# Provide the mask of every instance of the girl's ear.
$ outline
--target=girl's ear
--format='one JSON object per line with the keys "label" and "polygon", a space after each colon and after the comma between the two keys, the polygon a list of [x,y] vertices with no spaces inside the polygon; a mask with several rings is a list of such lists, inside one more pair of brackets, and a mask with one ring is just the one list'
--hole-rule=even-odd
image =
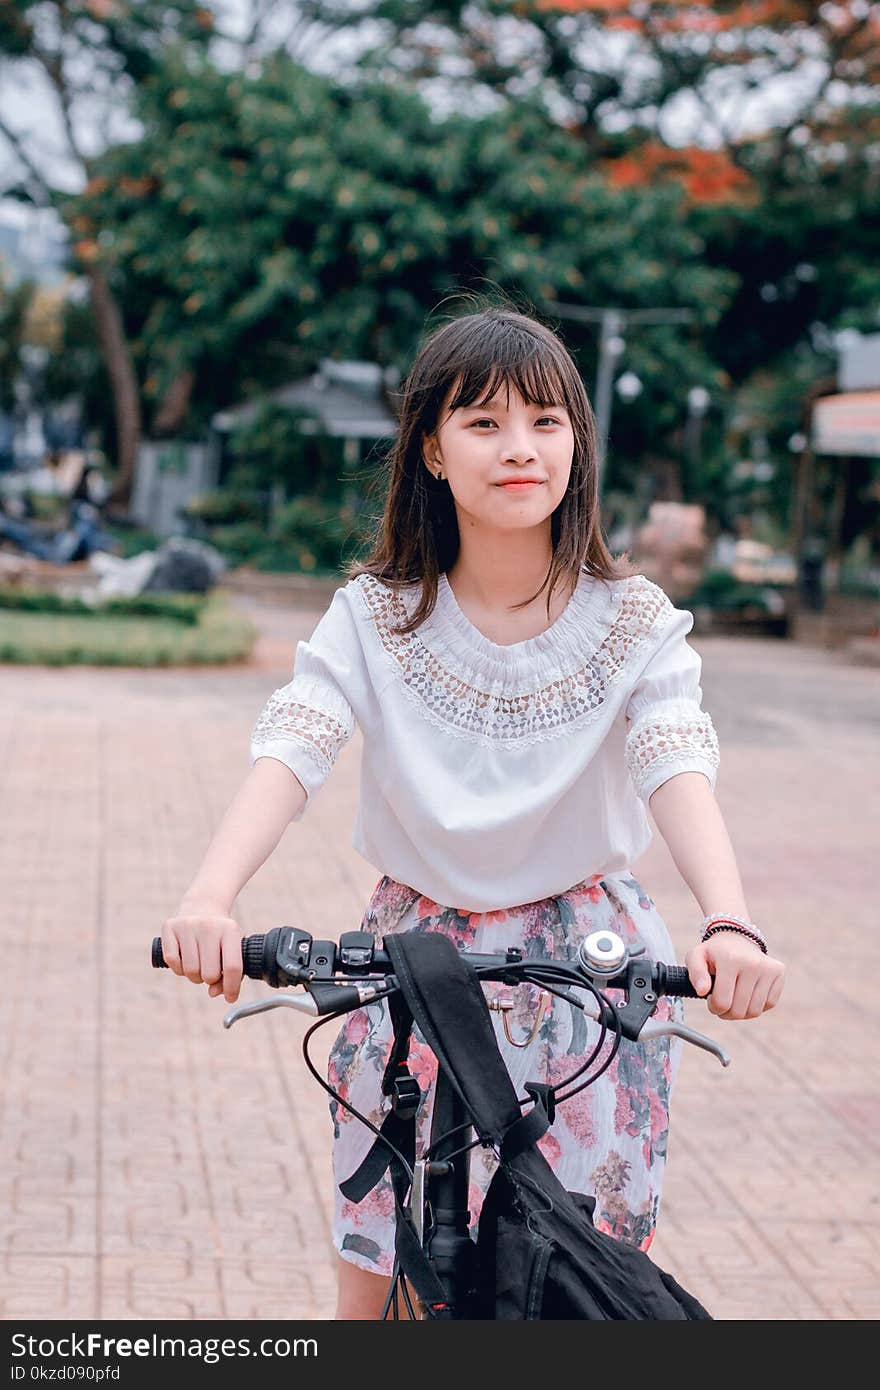
{"label": "girl's ear", "polygon": [[431,469],[436,466],[437,462],[436,455],[436,434],[422,434],[422,458],[428,468]]}

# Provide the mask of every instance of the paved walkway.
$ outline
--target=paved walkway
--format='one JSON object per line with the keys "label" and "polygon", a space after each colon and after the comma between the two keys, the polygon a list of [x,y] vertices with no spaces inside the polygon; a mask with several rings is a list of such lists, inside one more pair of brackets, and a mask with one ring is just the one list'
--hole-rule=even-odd
{"label": "paved walkway", "polygon": [[[0,1024],[3,1080],[0,1306],[4,1319],[327,1317],[332,1311],[334,1263],[329,1240],[329,1126],[324,1095],[307,1076],[298,1051],[306,1023],[292,1014],[262,1016],[222,1031],[223,1001],[147,966],[149,942],[182,893],[246,767],[248,730],[268,693],[289,677],[295,640],[308,635],[319,614],[251,605],[265,635],[251,664],[234,670],[157,672],[0,668],[0,848],[7,989]],[[722,1024],[691,1003],[688,1017],[731,1049],[735,1062],[726,1073],[707,1054],[687,1051],[676,1097],[666,1194],[653,1253],[722,1318],[871,1318],[880,1315],[880,1193],[876,1177],[880,1113],[875,1016],[865,984],[877,976],[876,843],[880,717],[877,673],[815,649],[748,639],[702,638],[704,701],[718,727],[723,754],[717,794],[738,852],[751,909],[790,968],[782,1007],[754,1023]],[[348,845],[357,797],[359,734],[343,752],[332,779],[239,899],[240,921],[251,932],[290,920],[331,935],[355,926],[378,876]],[[684,951],[700,914],[658,837],[636,868]]]}

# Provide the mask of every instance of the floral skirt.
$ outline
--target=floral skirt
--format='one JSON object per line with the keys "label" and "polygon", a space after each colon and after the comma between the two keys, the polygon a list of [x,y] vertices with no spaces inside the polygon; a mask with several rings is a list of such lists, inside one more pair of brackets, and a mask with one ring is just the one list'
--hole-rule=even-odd
{"label": "floral skirt", "polygon": [[[646,1251],[654,1235],[667,1151],[669,1101],[680,1057],[681,1040],[664,1038],[642,1044],[622,1040],[617,1056],[596,1082],[561,1104],[539,1147],[565,1188],[596,1196],[595,1227]],[[614,928],[628,943],[640,938],[651,958],[674,962],[674,950],[667,928],[652,900],[630,873],[589,877],[558,896],[480,914],[438,904],[386,875],[380,879],[367,906],[361,928],[380,938],[399,931],[443,931],[462,949],[491,953],[516,945],[528,956],[574,957],[580,940],[598,928]],[[588,1057],[599,1038],[599,1026],[565,1001],[528,984],[516,988],[487,983],[485,997],[512,1000],[514,1008],[505,1015],[514,1043],[526,1039],[540,1018],[533,1040],[523,1048],[508,1042],[500,1012],[491,1013],[499,1045],[519,1097],[528,1081],[559,1084]],[[338,1185],[354,1172],[371,1146],[375,1135],[332,1098],[334,1193],[333,1241],[343,1258],[368,1271],[389,1276],[394,1262],[394,1202],[388,1173],[359,1204],[343,1198]],[[380,1089],[393,1031],[387,1004],[383,1001],[348,1014],[329,1055],[328,1079],[342,1097],[379,1127],[390,1103]],[[436,1062],[419,1029],[414,1026],[408,1065],[423,1091],[417,1118],[417,1155],[429,1140]],[[472,1148],[469,1202],[472,1232],[498,1159],[492,1149]],[[655,1018],[682,1018],[681,1001],[661,999]],[[605,1059],[614,1039],[608,1038],[592,1070]]]}

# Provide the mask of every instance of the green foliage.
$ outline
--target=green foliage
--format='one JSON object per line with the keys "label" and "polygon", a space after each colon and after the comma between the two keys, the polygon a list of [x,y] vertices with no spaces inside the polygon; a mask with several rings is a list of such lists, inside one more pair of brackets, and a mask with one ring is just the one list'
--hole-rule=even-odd
{"label": "green foliage", "polygon": [[775,615],[774,598],[770,595],[778,595],[779,590],[772,585],[740,581],[728,570],[710,570],[703,577],[698,587],[689,595],[677,601],[679,605],[689,609],[703,606],[719,611],[734,612],[755,608]]}
{"label": "green foliage", "polygon": [[159,617],[192,626],[199,624],[205,607],[206,599],[203,595],[163,593],[144,593],[130,597],[118,596],[97,599],[93,604],[79,597],[62,595],[55,592],[22,588],[0,588],[0,609],[13,611],[79,615],[92,617],[98,621],[107,616],[144,616]]}
{"label": "green foliage", "polygon": [[262,523],[265,516],[265,505],[259,493],[244,491],[231,485],[217,490],[200,494],[192,499],[181,511],[183,516],[191,522],[199,523],[204,529],[241,523]]}
{"label": "green foliage", "polygon": [[105,516],[102,520],[102,527],[114,541],[120,558],[127,559],[148,550],[155,550],[161,545],[164,538],[145,528],[136,525],[121,523]]}
{"label": "green foliage", "polygon": [[113,458],[115,451],[115,426],[112,390],[95,332],[95,325],[90,303],[67,297],[60,308],[60,338],[49,357],[40,381],[41,401],[48,405],[74,398],[81,402],[82,416],[97,436],[106,455]]}
{"label": "green foliage", "polygon": [[3,0],[0,4],[0,52],[11,58],[23,56],[27,53],[31,42],[31,14],[36,8],[38,0]]}
{"label": "green foliage", "polygon": [[221,553],[231,566],[255,562],[255,558],[267,544],[265,524],[249,521],[211,527],[203,537]]}
{"label": "green foliage", "polygon": [[[562,122],[582,149],[582,168],[600,169],[609,183],[646,195],[621,209],[620,230],[629,241],[621,257],[601,239],[588,212],[579,238],[600,266],[578,281],[576,260],[567,298],[577,303],[695,305],[698,317],[693,329],[657,328],[628,332],[624,367],[637,373],[645,389],[630,406],[615,401],[608,479],[615,489],[639,492],[645,475],[671,463],[683,473],[684,495],[730,518],[745,501],[730,485],[731,463],[751,453],[753,436],[764,434],[778,471],[766,503],[783,523],[790,507],[789,436],[800,429],[803,394],[834,366],[827,330],[849,326],[876,332],[880,287],[880,192],[876,156],[880,131],[876,47],[868,19],[854,7],[789,4],[703,6],[695,23],[693,6],[665,1],[553,3],[542,0],[437,0],[426,26],[417,0],[362,0],[355,12],[340,0],[301,0],[304,18],[344,33],[360,81],[429,92],[441,74],[445,102],[460,109],[485,109],[484,94],[490,93],[499,126],[516,127],[522,110],[538,110],[549,126]],[[682,219],[693,257],[674,257],[659,267],[651,217],[664,214],[653,195],[671,181],[666,168],[682,170],[689,200]],[[774,85],[782,100],[762,105],[760,133],[717,147],[725,123],[713,120],[717,92],[768,90]],[[684,396],[695,383],[708,388],[714,404],[703,425],[699,461],[691,477],[686,466]],[[675,107],[702,112],[693,150],[667,147],[658,133]],[[490,218],[499,206],[494,172],[475,160],[479,178],[466,196],[468,208],[484,198]],[[544,198],[549,213],[567,213],[551,177]],[[539,136],[532,145],[540,181],[545,144]],[[588,386],[595,349],[587,338],[584,365]],[[708,276],[701,293],[695,293],[698,263]],[[683,260],[689,281],[678,293]]]}
{"label": "green foliage", "polygon": [[348,547],[357,545],[360,539],[357,515],[353,509],[313,497],[302,496],[295,498],[280,508],[274,518],[276,542],[297,554],[300,568],[309,571],[337,571]]}
{"label": "green foliage", "polygon": [[491,280],[538,303],[566,297],[601,302],[612,292],[621,302],[697,304],[714,319],[735,287],[720,269],[706,270],[677,190],[612,190],[591,163],[580,142],[527,103],[515,112],[434,120],[420,98],[377,85],[346,91],[276,55],[254,77],[221,75],[206,64],[169,64],[142,92],[145,138],[109,153],[75,211],[84,221],[115,228],[102,245],[125,279],[127,314],[143,360],[147,397],[156,400],[184,364],[198,371],[197,399],[203,416],[246,393],[249,383],[267,385],[307,371],[323,355],[361,356],[407,369],[427,315],[448,290]]}
{"label": "green foliage", "polygon": [[[535,99],[548,119],[565,121],[594,153],[613,154],[635,147],[693,111],[706,147],[717,145],[738,123],[716,116],[718,95],[775,90],[776,98],[760,105],[760,133],[748,158],[777,183],[821,162],[832,169],[859,164],[869,173],[877,134],[871,123],[877,109],[871,98],[879,77],[872,17],[864,4],[823,5],[800,0],[767,0],[758,6],[734,0],[696,6],[689,0],[460,0],[432,0],[428,24],[423,0],[299,0],[299,13],[321,33],[344,32],[353,71],[369,79],[425,92],[441,84],[445,102],[517,106]],[[730,136],[732,153],[742,168],[745,142]]]}
{"label": "green foliage", "polygon": [[319,575],[339,573],[345,562],[363,542],[367,515],[337,501],[302,495],[282,505],[273,515],[270,534],[264,524],[248,521],[236,524],[215,526],[207,531],[206,539],[222,553],[232,565],[249,564],[258,569],[309,573]]}
{"label": "green foliage", "polygon": [[103,77],[140,84],[160,68],[170,47],[193,43],[203,45],[214,30],[214,17],[204,0],[78,0],[0,0],[0,54],[9,59],[42,62],[55,74],[57,87],[67,94],[67,81],[85,59],[90,62],[91,89],[100,90]]}
{"label": "green foliage", "polygon": [[0,607],[0,662],[62,666],[76,664],[146,667],[237,662],[247,658],[257,634],[252,624],[230,606],[224,595],[214,594],[207,600],[195,625],[169,617],[78,614],[14,611]]}
{"label": "green foliage", "polygon": [[320,487],[322,479],[314,467],[316,448],[314,436],[301,432],[300,422],[308,417],[305,412],[285,409],[271,402],[262,402],[253,419],[237,426],[230,436],[229,447],[234,463],[230,480],[233,486],[269,487],[275,483],[282,483],[287,492],[295,493]]}
{"label": "green foliage", "polygon": [[20,371],[20,354],[24,341],[26,315],[35,287],[29,282],[24,281],[15,286],[7,286],[2,279],[2,262],[0,262],[0,410],[7,412],[12,410],[16,402],[15,387]]}
{"label": "green foliage", "polygon": [[[59,202],[82,259],[98,255],[122,304],[150,425],[171,383],[194,373],[189,429],[202,429],[216,411],[311,371],[322,356],[366,358],[407,372],[427,321],[443,321],[455,290],[496,285],[559,326],[593,389],[598,329],[554,314],[554,304],[690,308],[693,324],[638,326],[628,331],[621,368],[638,374],[644,389],[631,404],[615,399],[606,487],[646,497],[645,475],[680,472],[687,500],[699,500],[727,525],[752,501],[736,484],[731,466],[763,437],[777,473],[762,503],[784,524],[790,506],[789,438],[799,427],[804,390],[832,365],[827,329],[847,325],[872,329],[880,292],[880,193],[873,160],[880,109],[847,65],[854,56],[828,16],[781,4],[732,42],[733,5],[697,30],[674,22],[681,5],[561,6],[488,0],[434,6],[430,33],[414,0],[376,0],[352,10],[336,0],[306,0],[302,14],[355,29],[362,18],[383,21],[353,73],[332,80],[276,52],[234,71],[216,67],[202,39],[211,28],[196,4],[103,5],[92,35],[102,70],[119,72],[143,134],[92,160],[86,191]],[[790,122],[731,148],[721,197],[701,203],[691,187],[645,161],[645,150],[664,150],[655,130],[663,107],[691,89],[705,98],[715,75],[792,61],[805,43],[839,58],[852,101],[814,104],[796,129]],[[334,441],[301,434],[290,414],[267,406],[234,440],[233,487],[244,496],[281,483],[287,496],[346,497]],[[310,535],[269,530],[277,519],[235,507],[201,519],[222,531],[227,554],[260,563],[320,556]],[[461,100],[440,116],[418,89],[452,53],[462,58]],[[84,353],[74,360],[67,345],[59,384],[91,374],[90,419],[105,413],[110,394]],[[698,383],[713,397],[691,468],[685,434],[687,390]],[[37,9],[24,1],[0,6],[0,46],[14,52]],[[629,57],[615,73],[612,46],[596,44],[625,22]],[[526,34],[524,45],[494,42],[497,25]],[[77,43],[87,41],[82,9],[75,6]],[[493,103],[468,99],[488,87]]]}

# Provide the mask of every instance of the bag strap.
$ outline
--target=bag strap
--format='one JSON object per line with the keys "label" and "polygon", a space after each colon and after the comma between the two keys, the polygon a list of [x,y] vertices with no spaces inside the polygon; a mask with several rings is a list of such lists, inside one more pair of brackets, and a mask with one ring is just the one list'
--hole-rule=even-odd
{"label": "bag strap", "polygon": [[389,1010],[394,1030],[393,1039],[381,1086],[383,1095],[392,1096],[392,1107],[385,1116],[377,1137],[359,1166],[339,1187],[343,1196],[357,1204],[375,1187],[391,1164],[404,1176],[404,1171],[389,1146],[388,1141],[400,1150],[411,1168],[415,1160],[415,1123],[420,1097],[418,1082],[410,1075],[407,1063],[413,1020],[413,1016],[405,997],[396,992],[389,998]]}
{"label": "bag strap", "polygon": [[522,1118],[514,1086],[499,1050],[483,990],[472,969],[461,958],[453,942],[442,932],[391,934],[384,943],[402,991],[419,1029],[465,1106],[482,1141],[500,1145],[508,1129]]}
{"label": "bag strap", "polygon": [[360,1165],[350,1177],[339,1184],[340,1191],[349,1200],[359,1203],[381,1179],[389,1168],[395,1208],[395,1255],[405,1276],[419,1298],[428,1306],[446,1303],[446,1293],[436,1273],[425,1254],[406,1203],[410,1182],[400,1158],[389,1147],[388,1141],[397,1148],[412,1170],[415,1160],[416,1117],[421,1095],[418,1083],[410,1074],[407,1063],[413,1020],[413,1015],[404,996],[399,993],[389,997],[389,1009],[394,1029],[393,1040],[382,1081],[382,1093],[392,1097],[392,1108],[385,1117],[375,1141]]}
{"label": "bag strap", "polygon": [[[535,1101],[534,1108],[523,1116],[508,1070],[500,1053],[482,987],[449,938],[441,932],[392,934],[383,940],[401,989],[388,1000],[395,1034],[382,1085],[383,1093],[394,1097],[392,1110],[385,1117],[379,1135],[356,1171],[338,1186],[345,1197],[359,1202],[383,1176],[390,1164],[393,1176],[400,1165],[383,1140],[388,1139],[398,1147],[412,1166],[415,1150],[415,1117],[419,1099],[417,1086],[405,1065],[414,1021],[464,1104],[481,1141],[499,1148],[503,1161],[514,1157],[545,1134],[552,1119],[550,1089],[532,1083],[526,1088]],[[413,1081],[415,1104],[406,1105],[406,1080]]]}
{"label": "bag strap", "polygon": [[545,1083],[527,1082],[524,1088],[534,1102],[534,1108],[522,1115],[507,1131],[501,1144],[501,1158],[503,1162],[508,1162],[516,1158],[528,1147],[536,1143],[546,1133],[553,1121],[556,1108],[553,1087]]}

